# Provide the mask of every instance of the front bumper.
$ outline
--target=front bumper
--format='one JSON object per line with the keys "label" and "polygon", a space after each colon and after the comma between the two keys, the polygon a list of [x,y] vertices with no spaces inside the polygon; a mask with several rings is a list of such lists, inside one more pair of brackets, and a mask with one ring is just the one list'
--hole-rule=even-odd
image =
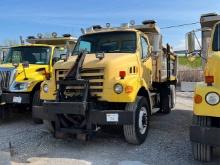
{"label": "front bumper", "polygon": [[134,120],[134,116],[133,112],[126,111],[122,110],[99,110],[86,108],[86,103],[80,102],[47,102],[42,104],[44,105],[42,106],[35,106],[33,107],[32,111],[34,118],[37,118],[45,120],[54,121],[56,122],[58,120],[57,117],[60,114],[82,115],[86,117],[88,122],[92,124],[109,125],[116,125],[133,124]]}
{"label": "front bumper", "polygon": [[1,103],[4,104],[29,104],[31,103],[30,98],[30,93],[2,93],[1,96]]}
{"label": "front bumper", "polygon": [[190,129],[190,140],[193,142],[197,143],[206,144],[212,146],[220,146],[220,128],[210,127],[193,126],[191,126]]}

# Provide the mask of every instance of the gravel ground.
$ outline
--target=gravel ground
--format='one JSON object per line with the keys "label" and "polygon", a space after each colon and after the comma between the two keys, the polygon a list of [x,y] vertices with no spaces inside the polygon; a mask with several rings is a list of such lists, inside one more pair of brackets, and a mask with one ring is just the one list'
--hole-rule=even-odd
{"label": "gravel ground", "polygon": [[[172,111],[169,115],[156,114],[151,117],[151,127],[146,142],[140,146],[130,145],[125,142],[122,133],[99,133],[96,138],[92,139],[91,141],[85,142],[74,139],[62,140],[53,138],[49,133],[45,131],[43,125],[33,125],[29,114],[25,115],[21,114],[6,122],[0,124],[0,152],[7,152],[11,151],[12,155],[11,160],[13,165],[31,164],[35,165],[48,164],[58,164],[97,165],[177,165],[184,165],[193,164],[197,165],[202,163],[193,160],[191,152],[191,146],[189,140],[189,127],[191,123],[192,113],[192,93],[184,93],[178,92],[176,109]],[[216,165],[220,163],[220,151],[215,150],[215,157],[212,163],[207,163],[205,164]],[[0,163],[5,165],[7,163],[2,163],[4,158],[9,157],[8,153],[3,159],[4,154],[0,153]],[[9,151],[9,141],[12,147]]]}

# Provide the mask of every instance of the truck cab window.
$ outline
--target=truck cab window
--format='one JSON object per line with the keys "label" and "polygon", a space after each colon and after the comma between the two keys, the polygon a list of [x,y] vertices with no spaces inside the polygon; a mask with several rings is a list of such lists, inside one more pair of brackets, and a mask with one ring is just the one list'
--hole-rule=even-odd
{"label": "truck cab window", "polygon": [[54,64],[58,61],[60,60],[62,54],[66,54],[67,52],[67,50],[65,49],[59,48],[61,47],[56,47],[54,50],[54,54],[52,60],[52,64]]}
{"label": "truck cab window", "polygon": [[5,63],[10,63],[14,61],[15,61],[18,63],[28,62],[31,64],[40,64],[45,65],[49,63],[51,49],[50,47],[42,46],[33,47],[31,46],[24,46],[20,47],[13,47],[10,49],[8,54],[4,62]]}
{"label": "truck cab window", "polygon": [[220,51],[220,25],[219,23],[216,27],[214,34],[213,41],[213,51]]}
{"label": "truck cab window", "polygon": [[79,48],[78,52],[79,51],[83,51],[90,52],[91,50],[91,42],[85,41],[80,41],[78,49]]}
{"label": "truck cab window", "polygon": [[142,53],[142,57],[140,58],[144,59],[147,58],[148,54],[148,44],[146,40],[144,39],[146,38],[141,37]]}
{"label": "truck cab window", "polygon": [[108,32],[89,34],[85,35],[80,37],[76,46],[73,52],[73,54],[80,52],[78,51],[86,50],[86,51],[88,54],[104,52],[105,53],[134,53],[136,50],[136,35],[134,32],[126,31],[120,31],[116,32]]}

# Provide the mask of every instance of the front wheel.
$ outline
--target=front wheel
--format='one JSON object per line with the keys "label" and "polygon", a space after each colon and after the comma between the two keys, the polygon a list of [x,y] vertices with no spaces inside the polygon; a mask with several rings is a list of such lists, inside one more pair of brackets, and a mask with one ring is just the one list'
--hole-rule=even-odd
{"label": "front wheel", "polygon": [[[208,162],[211,161],[213,147],[209,145],[205,144],[198,143],[192,142],[192,151],[194,159],[196,160]],[[193,125],[204,126],[204,127],[209,126],[211,126],[211,119],[210,117],[200,116],[193,116]]]}
{"label": "front wheel", "polygon": [[[40,90],[36,90],[34,93],[32,102],[32,106],[41,106],[42,104],[42,100],[40,100]],[[33,122],[36,124],[43,124],[43,120],[42,119],[34,118],[33,117]]]}
{"label": "front wheel", "polygon": [[134,144],[138,145],[143,143],[145,140],[147,136],[149,127],[150,115],[150,110],[149,105],[145,97],[139,96],[134,103],[127,103],[125,110],[128,111],[132,111],[134,114],[134,123],[130,125],[124,125],[123,128],[125,138],[128,143]]}

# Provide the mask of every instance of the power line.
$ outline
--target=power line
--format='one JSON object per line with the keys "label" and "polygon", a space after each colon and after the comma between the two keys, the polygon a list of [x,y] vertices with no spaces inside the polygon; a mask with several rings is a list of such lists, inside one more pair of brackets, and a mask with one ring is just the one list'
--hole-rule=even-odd
{"label": "power line", "polygon": [[170,26],[160,28],[162,29],[165,29],[176,28],[180,27],[193,25],[201,23],[199,22],[194,22],[193,23],[189,23],[177,25]]}

